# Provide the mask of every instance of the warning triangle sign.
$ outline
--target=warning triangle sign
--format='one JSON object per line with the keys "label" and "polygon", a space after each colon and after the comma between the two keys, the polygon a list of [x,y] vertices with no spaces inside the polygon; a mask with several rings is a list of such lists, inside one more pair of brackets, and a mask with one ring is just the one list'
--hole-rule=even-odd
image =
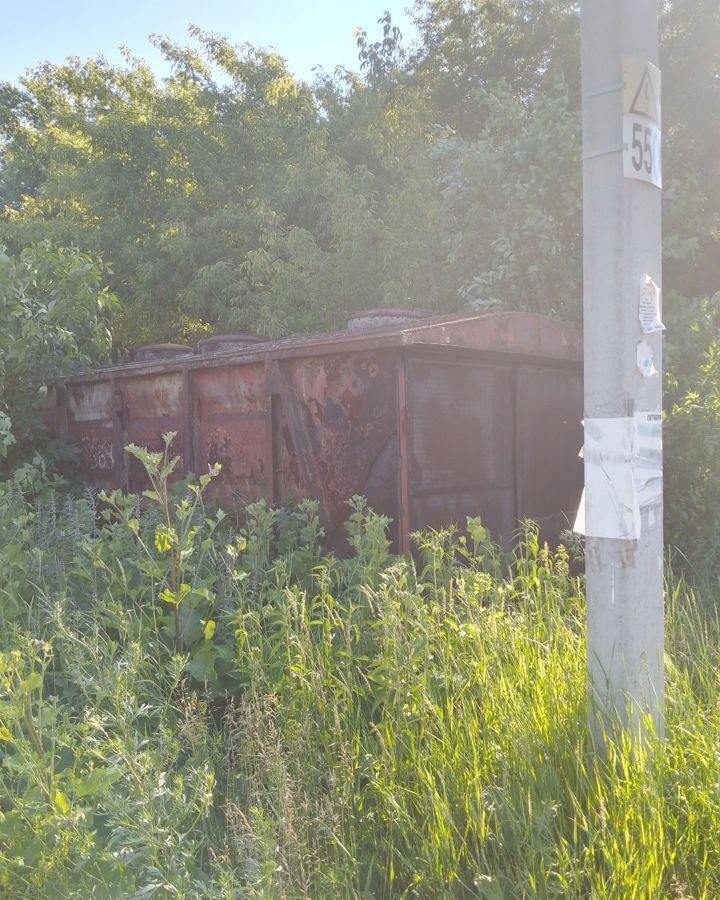
{"label": "warning triangle sign", "polygon": [[646,64],[639,85],[630,105],[629,113],[642,116],[657,122],[660,120],[660,109],[659,100],[649,66]]}

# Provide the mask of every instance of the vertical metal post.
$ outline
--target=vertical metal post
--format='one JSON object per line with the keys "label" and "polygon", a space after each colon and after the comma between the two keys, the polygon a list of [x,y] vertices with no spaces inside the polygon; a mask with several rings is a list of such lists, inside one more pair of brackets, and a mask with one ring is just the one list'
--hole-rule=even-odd
{"label": "vertical metal post", "polygon": [[[600,742],[609,723],[618,720],[637,734],[649,718],[660,735],[663,728],[663,557],[660,420],[662,405],[662,332],[643,327],[639,315],[641,287],[647,277],[661,286],[661,189],[642,175],[628,175],[628,164],[642,162],[648,171],[659,162],[659,95],[653,99],[657,104],[657,129],[644,134],[644,115],[651,124],[650,100],[637,94],[639,148],[629,147],[622,120],[627,110],[627,56],[652,70],[658,61],[657,0],[581,0],[583,124],[585,455],[586,575],[587,581],[587,651],[591,704],[591,729]],[[637,422],[653,419],[656,446],[654,498],[648,502],[646,486],[636,475],[643,454],[638,449]],[[613,537],[616,523],[603,521],[613,504],[627,518]],[[660,90],[647,82],[643,91]],[[607,495],[601,498],[604,478]]]}
{"label": "vertical metal post", "polygon": [[185,367],[182,370],[182,385],[183,391],[182,414],[182,471],[186,474],[195,471],[194,449],[192,380],[193,376],[189,368]]}
{"label": "vertical metal post", "polygon": [[398,499],[399,508],[398,525],[398,543],[400,553],[407,554],[411,551],[410,532],[410,490],[408,444],[409,437],[408,430],[408,398],[407,375],[407,355],[402,351],[397,357],[397,418],[398,462],[399,494]]}

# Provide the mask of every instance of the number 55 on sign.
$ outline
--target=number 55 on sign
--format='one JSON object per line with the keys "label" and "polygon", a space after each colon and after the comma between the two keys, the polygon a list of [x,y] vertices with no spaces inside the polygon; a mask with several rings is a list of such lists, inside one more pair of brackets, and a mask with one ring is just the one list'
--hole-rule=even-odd
{"label": "number 55 on sign", "polygon": [[623,172],[626,177],[645,181],[662,188],[661,141],[661,74],[659,69],[651,63],[633,56],[623,56]]}

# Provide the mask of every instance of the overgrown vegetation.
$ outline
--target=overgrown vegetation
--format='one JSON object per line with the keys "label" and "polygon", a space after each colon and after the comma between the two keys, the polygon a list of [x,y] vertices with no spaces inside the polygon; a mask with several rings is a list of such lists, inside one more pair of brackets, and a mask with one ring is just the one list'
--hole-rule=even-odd
{"label": "overgrown vegetation", "polygon": [[[58,379],[108,359],[112,340],[108,325],[117,301],[103,284],[104,271],[101,266],[77,250],[56,248],[47,242],[43,242],[11,256],[0,245],[0,478],[12,470],[20,482],[28,482],[26,468],[40,447],[38,437],[42,430],[40,410],[49,386]],[[36,465],[43,470],[44,458],[38,458]]]}
{"label": "overgrown vegetation", "polygon": [[668,580],[667,735],[640,752],[621,739],[603,760],[587,745],[583,589],[564,547],[550,553],[527,522],[512,556],[492,544],[479,518],[467,520],[465,532],[419,533],[416,561],[389,556],[386,521],[353,497],[348,524],[351,559],[328,556],[312,503],[288,511],[252,504],[243,523],[203,505],[203,492],[216,472],[176,483],[172,454],[128,448],[147,468],[153,485],[145,497],[59,492],[53,464],[71,450],[44,441],[41,408],[47,382],[108,358],[112,329],[116,359],[134,342],[201,337],[212,330],[250,329],[277,336],[342,326],[348,309],[390,304],[451,312],[468,308],[528,309],[581,323],[578,4],[567,0],[416,0],[419,43],[409,50],[385,14],[379,39],[357,32],[360,74],[339,70],[308,85],[293,79],[280,56],[192,29],[189,48],[156,39],[173,72],[162,82],[135,56],[115,68],[102,59],[40,65],[14,85],[0,84],[0,393],[0,888],[8,897],[257,897],[714,898],[720,895],[720,637],[714,568],[720,558],[720,416],[718,322],[720,207],[720,11],[716,0],[664,0],[661,21],[665,97],[664,316],[667,325],[667,535],[686,574]]}
{"label": "overgrown vegetation", "polygon": [[720,796],[717,779],[720,741],[720,626],[716,608],[707,606],[681,581],[669,583],[667,739],[643,756],[621,741],[604,762],[587,746],[582,583],[571,571],[567,550],[539,547],[535,527],[527,523],[512,558],[493,545],[479,520],[468,520],[466,537],[450,530],[416,535],[420,563],[389,556],[384,522],[356,498],[347,525],[354,556],[344,561],[323,554],[311,503],[289,512],[253,505],[242,528],[202,508],[203,479],[166,489],[172,458],[134,449],[154,477],[150,496],[60,498],[51,492],[30,506],[14,484],[0,494],[0,748],[0,882],[8,897],[596,897],[716,897],[720,892]]}
{"label": "overgrown vegetation", "polygon": [[[155,38],[173,73],[160,81],[146,63],[128,53],[123,66],[101,59],[40,64],[15,84],[0,84],[0,240],[18,271],[36,243],[50,241],[67,260],[75,247],[106,266],[101,278],[120,300],[112,320],[116,354],[142,341],[193,340],[212,331],[252,330],[275,336],[343,327],[348,310],[381,305],[418,306],[445,312],[474,308],[527,309],[581,322],[579,18],[577,0],[416,0],[413,11],[420,39],[409,48],[386,13],[376,34],[357,31],[359,72],[319,73],[313,86],[294,78],[279,55],[191,28],[188,47]],[[717,354],[717,328],[707,328],[707,313],[720,286],[720,176],[716,160],[720,137],[720,11],[716,0],[665,0],[660,6],[664,139],[664,314],[669,326],[668,447],[672,449],[667,481],[673,499],[666,535],[690,559],[700,542],[708,565],[720,559],[720,507],[711,461],[716,456],[718,425],[712,360]],[[66,347],[47,343],[39,327],[31,357],[58,360],[50,367],[64,372],[71,354]],[[0,415],[28,408],[25,397],[7,413],[14,394],[7,383],[0,400]],[[10,439],[9,423],[0,417],[0,451]],[[67,303],[86,293],[63,283]],[[8,351],[0,341],[0,374]],[[698,338],[688,353],[684,335]],[[713,539],[696,541],[698,527]]]}

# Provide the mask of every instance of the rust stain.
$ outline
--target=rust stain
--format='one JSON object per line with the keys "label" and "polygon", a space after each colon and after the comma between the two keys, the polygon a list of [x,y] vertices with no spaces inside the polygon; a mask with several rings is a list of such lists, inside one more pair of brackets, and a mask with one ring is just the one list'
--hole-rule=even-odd
{"label": "rust stain", "polygon": [[204,455],[210,466],[218,463],[224,468],[228,470],[232,468],[233,460],[234,456],[230,437],[226,432],[221,429],[215,429],[211,434],[206,444]]}
{"label": "rust stain", "polygon": [[83,464],[89,471],[100,471],[107,472],[114,468],[114,457],[112,441],[96,441],[87,437],[83,437],[80,442],[83,458]]}
{"label": "rust stain", "polygon": [[624,568],[634,567],[635,563],[636,547],[636,541],[624,541],[621,547],[621,563]]}
{"label": "rust stain", "polygon": [[81,446],[84,471],[98,483],[142,490],[148,482],[139,463],[120,452],[129,441],[159,451],[164,431],[178,432],[173,451],[183,458],[176,477],[221,463],[221,475],[210,484],[210,498],[229,510],[264,497],[271,503],[291,503],[303,497],[316,498],[329,545],[343,552],[348,498],[357,493],[367,496],[371,505],[391,518],[395,547],[409,549],[408,533],[423,526],[464,522],[464,515],[481,515],[500,538],[511,533],[519,516],[529,515],[549,523],[548,533],[579,498],[582,470],[577,455],[582,439],[581,336],[563,324],[525,313],[487,313],[439,318],[419,318],[367,331],[349,331],[317,338],[264,342],[230,350],[134,363],[68,380],[67,390],[53,392],[53,408],[44,413],[51,428],[66,433]]}

